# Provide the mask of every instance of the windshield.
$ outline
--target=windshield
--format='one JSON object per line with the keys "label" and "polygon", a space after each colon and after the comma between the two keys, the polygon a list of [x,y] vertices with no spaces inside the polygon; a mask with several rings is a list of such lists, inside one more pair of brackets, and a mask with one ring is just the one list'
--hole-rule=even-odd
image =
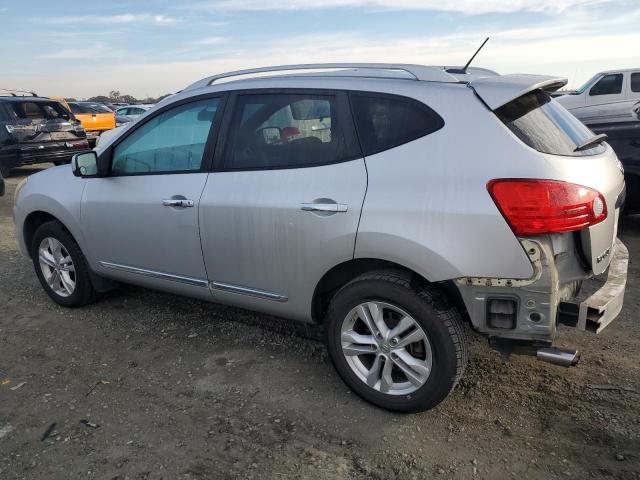
{"label": "windshield", "polygon": [[97,108],[95,108],[93,104],[74,103],[68,103],[71,109],[74,114],[84,114],[105,113]]}
{"label": "windshield", "polygon": [[605,148],[603,144],[596,144],[591,148],[580,151],[575,151],[578,147],[594,137],[594,133],[546,93],[541,90],[534,90],[499,108],[494,112],[498,117],[522,142],[540,152],[557,155],[572,156],[585,156],[598,154],[604,152]]}
{"label": "windshield", "polygon": [[582,86],[575,90],[574,94],[580,94],[584,92],[594,81],[597,77],[600,77],[600,74],[597,74],[585,82]]}

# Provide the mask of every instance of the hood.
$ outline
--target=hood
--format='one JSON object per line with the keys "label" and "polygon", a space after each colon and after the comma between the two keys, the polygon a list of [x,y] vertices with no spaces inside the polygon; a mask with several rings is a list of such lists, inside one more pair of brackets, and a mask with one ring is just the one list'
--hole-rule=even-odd
{"label": "hood", "polygon": [[567,84],[567,78],[539,75],[517,74],[509,74],[511,75],[489,76],[483,77],[472,80],[469,85],[488,107],[493,111],[523,95],[531,91],[538,89],[544,90],[550,92],[557,90]]}

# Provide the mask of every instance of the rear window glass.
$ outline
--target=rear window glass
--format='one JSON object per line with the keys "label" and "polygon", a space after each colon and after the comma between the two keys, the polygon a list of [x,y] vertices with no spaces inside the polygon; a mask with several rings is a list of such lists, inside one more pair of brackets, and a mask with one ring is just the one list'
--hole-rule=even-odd
{"label": "rear window glass", "polygon": [[524,95],[496,110],[495,113],[502,122],[524,143],[539,152],[567,156],[587,156],[601,153],[606,149],[602,143],[586,150],[576,151],[576,148],[588,141],[595,135],[589,129],[546,93],[540,90],[535,90]]}
{"label": "rear window glass", "polygon": [[631,91],[634,92],[640,92],[640,72],[636,72],[631,74]]}
{"label": "rear window glass", "polygon": [[69,119],[70,115],[62,105],[57,102],[8,102],[8,106],[18,119],[25,120],[50,120],[58,118]]}
{"label": "rear window glass", "polygon": [[425,105],[413,100],[400,97],[352,94],[352,104],[360,138],[365,155],[371,155],[400,145],[437,131],[444,126],[444,120],[435,112]]}

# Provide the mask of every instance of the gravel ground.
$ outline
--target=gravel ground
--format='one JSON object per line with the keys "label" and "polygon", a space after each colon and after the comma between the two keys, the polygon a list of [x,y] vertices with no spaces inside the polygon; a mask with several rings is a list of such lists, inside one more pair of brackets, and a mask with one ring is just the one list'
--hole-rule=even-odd
{"label": "gravel ground", "polygon": [[[541,363],[530,357],[513,357],[507,364],[479,338],[474,339],[471,358],[464,379],[448,399],[435,410],[415,415],[393,414],[368,405],[347,389],[333,370],[316,330],[244,311],[125,285],[91,307],[71,310],[55,306],[40,287],[29,263],[17,250],[11,217],[13,191],[20,178],[38,169],[33,167],[19,170],[8,181],[8,194],[0,200],[0,479],[95,479],[307,478],[338,479],[438,478],[473,479],[520,478],[640,479],[640,327],[637,321],[640,299],[640,217],[626,218],[619,233],[631,253],[626,302],[621,317],[599,336],[563,329],[559,344],[579,347],[584,355],[578,368],[566,369]],[[612,389],[593,389],[608,384]]]}

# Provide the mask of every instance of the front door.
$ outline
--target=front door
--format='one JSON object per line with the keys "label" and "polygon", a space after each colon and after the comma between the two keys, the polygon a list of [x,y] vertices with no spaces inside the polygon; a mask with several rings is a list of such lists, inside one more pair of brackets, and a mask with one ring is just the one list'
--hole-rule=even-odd
{"label": "front door", "polygon": [[346,96],[340,93],[310,91],[271,91],[267,93],[237,94],[232,101],[235,105],[229,115],[227,131],[221,135],[226,139],[221,161],[205,186],[200,208],[200,222],[204,257],[213,295],[216,300],[274,314],[281,314],[308,321],[313,292],[322,275],[335,265],[353,258],[357,228],[366,188],[366,169],[356,138]]}
{"label": "front door", "polygon": [[112,150],[111,175],[105,178],[88,179],[83,199],[81,217],[86,241],[94,267],[100,273],[124,281],[184,292],[208,294],[207,281],[200,242],[198,222],[198,208],[201,195],[207,180],[216,120],[218,116],[219,98],[207,98],[167,108],[151,117],[116,144]]}

